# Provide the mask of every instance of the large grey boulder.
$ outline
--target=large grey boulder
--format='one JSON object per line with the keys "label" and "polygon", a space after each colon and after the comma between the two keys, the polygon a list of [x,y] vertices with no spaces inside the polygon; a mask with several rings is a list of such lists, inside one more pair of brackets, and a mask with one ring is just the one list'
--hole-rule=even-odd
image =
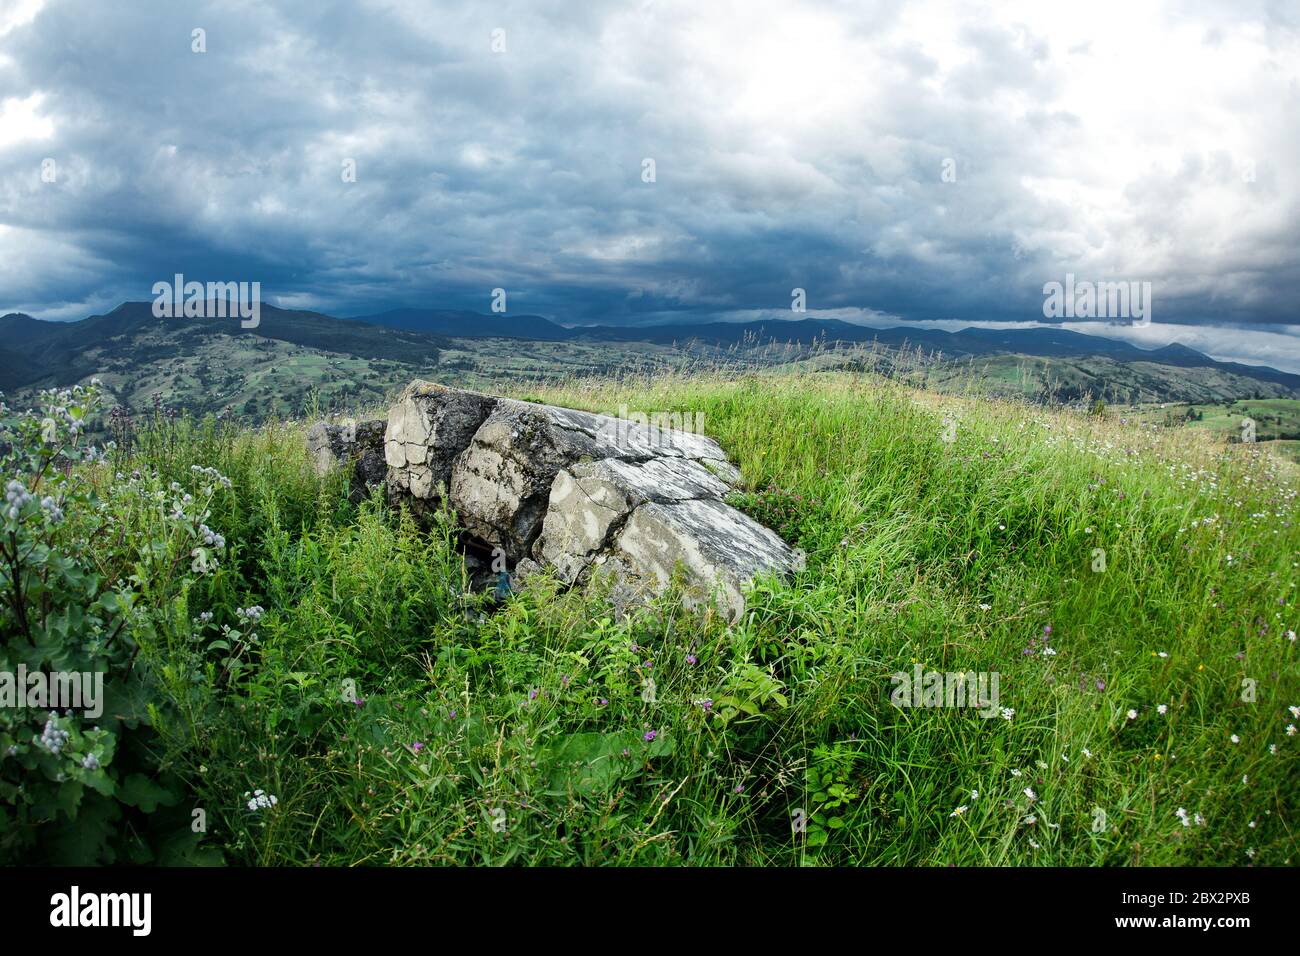
{"label": "large grey boulder", "polygon": [[440,488],[450,485],[453,460],[469,443],[494,406],[495,400],[487,396],[417,380],[403,390],[397,401],[389,410],[384,451],[388,472],[388,487],[390,498],[397,500],[405,499],[424,504],[437,501]]}
{"label": "large grey boulder", "polygon": [[307,431],[306,442],[308,453],[317,474],[323,475],[338,467],[349,468],[351,473],[350,497],[357,502],[367,497],[372,489],[385,481],[387,469],[385,458],[385,422],[381,420],[361,421],[347,421],[339,423],[317,422]]}
{"label": "large grey boulder", "polygon": [[[451,465],[450,502],[469,531],[490,544],[504,548],[512,562],[529,554],[542,528],[558,472],[580,462],[604,461],[622,464],[623,481],[635,481],[639,471],[631,467],[658,461],[691,465],[718,495],[728,488],[699,462],[706,462],[720,474],[738,477],[717,443],[705,436],[655,428],[591,413],[558,407],[501,399]],[[647,475],[640,483],[650,485],[654,480]]]}
{"label": "large grey boulder", "polygon": [[713,601],[729,617],[738,616],[744,608],[743,589],[758,574],[787,572],[800,566],[799,558],[779,537],[725,503],[724,497],[741,479],[717,442],[703,435],[581,411],[488,396],[418,381],[407,387],[389,413],[385,447],[390,497],[418,512],[445,497],[467,532],[482,545],[503,549],[510,566],[533,573],[548,568],[565,584],[580,584],[597,573],[613,574],[621,592],[654,595],[666,589],[676,569],[684,570],[688,604]]}

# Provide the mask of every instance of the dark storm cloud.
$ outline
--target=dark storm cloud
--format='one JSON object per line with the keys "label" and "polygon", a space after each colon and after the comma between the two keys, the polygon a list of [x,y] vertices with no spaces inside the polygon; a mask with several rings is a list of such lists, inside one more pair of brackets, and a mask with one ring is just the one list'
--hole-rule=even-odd
{"label": "dark storm cloud", "polygon": [[[681,3],[151,2],[119,3],[23,0],[0,29],[0,307],[67,319],[150,296],[151,285],[180,271],[193,280],[258,280],[270,302],[348,314],[402,305],[486,309],[492,288],[506,288],[511,311],[536,311],[576,324],[788,313],[792,288],[806,288],[809,309],[903,321],[1041,320],[1042,285],[1071,272],[1091,280],[1146,279],[1156,287],[1156,322],[1288,326],[1297,322],[1297,42],[1293,24],[1264,4],[1231,10],[1179,4],[1134,18],[1074,20],[1036,5],[762,3],[701,5]],[[207,53],[191,52],[192,29],[205,29]],[[57,181],[41,182],[41,161],[57,162]],[[343,161],[356,161],[357,182],[342,181]],[[1162,45],[1144,43],[1142,30],[1162,30]],[[644,159],[655,160],[655,182],[642,181]],[[504,30],[505,52],[492,52],[493,30]],[[1207,70],[1237,79],[1208,84]]]}

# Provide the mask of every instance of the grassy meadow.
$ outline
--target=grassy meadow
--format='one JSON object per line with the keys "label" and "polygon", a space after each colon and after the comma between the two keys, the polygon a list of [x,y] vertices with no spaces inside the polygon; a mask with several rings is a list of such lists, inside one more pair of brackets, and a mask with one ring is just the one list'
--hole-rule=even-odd
{"label": "grassy meadow", "polygon": [[[807,570],[787,581],[760,581],[739,624],[682,610],[670,593],[648,614],[618,622],[596,589],[564,590],[538,579],[499,606],[470,591],[449,520],[427,533],[375,500],[349,505],[342,475],[317,480],[302,449],[302,427],[158,420],[110,462],[87,467],[101,496],[129,477],[164,488],[210,466],[231,482],[213,493],[207,525],[226,539],[219,565],[168,597],[148,627],[130,628],[151,698],[151,756],[179,794],[156,813],[204,814],[190,859],[240,865],[1177,865],[1295,865],[1300,803],[1300,669],[1295,634],[1299,550],[1297,466],[1259,445],[1226,445],[1205,433],[972,397],[944,397],[859,373],[807,373],[734,376],[695,374],[529,385],[515,396],[612,413],[618,408],[697,413],[745,475],[737,504],[807,552]],[[999,674],[999,702],[992,718],[964,709],[893,707],[890,676],[923,669]],[[208,643],[225,628],[243,628],[254,605],[256,634],[233,670]],[[146,514],[118,511],[114,526],[130,536]],[[55,840],[40,836],[34,854],[54,855]],[[58,815],[32,825],[51,833],[64,824]]]}

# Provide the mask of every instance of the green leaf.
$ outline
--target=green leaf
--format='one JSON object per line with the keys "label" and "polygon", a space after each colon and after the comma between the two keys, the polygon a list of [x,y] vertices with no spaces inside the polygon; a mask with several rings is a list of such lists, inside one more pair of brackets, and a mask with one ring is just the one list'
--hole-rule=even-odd
{"label": "green leaf", "polygon": [[121,802],[138,808],[147,813],[153,813],[159,805],[172,806],[178,802],[179,795],[158,784],[141,774],[136,773],[128,776],[119,788],[118,796]]}

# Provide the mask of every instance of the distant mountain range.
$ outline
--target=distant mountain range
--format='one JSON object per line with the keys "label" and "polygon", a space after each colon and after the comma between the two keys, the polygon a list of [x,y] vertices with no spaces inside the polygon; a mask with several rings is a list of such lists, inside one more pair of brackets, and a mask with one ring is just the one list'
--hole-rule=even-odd
{"label": "distant mountain range", "polygon": [[803,345],[849,343],[862,345],[874,342],[891,349],[918,348],[953,359],[1002,354],[1015,354],[1054,358],[1100,356],[1122,363],[1140,362],[1187,368],[1210,368],[1281,385],[1289,389],[1300,389],[1300,375],[1265,367],[1215,360],[1193,349],[1176,343],[1156,349],[1143,349],[1124,341],[1053,328],[969,328],[956,332],[904,326],[878,330],[837,320],[806,319],[732,323],[676,324],[645,327],[594,326],[567,328],[538,315],[489,315],[468,311],[405,309],[357,317],[355,321],[452,337],[475,338],[500,337],[550,341],[593,341],[648,342],[664,345],[694,343],[722,347],[773,342]]}
{"label": "distant mountain range", "polygon": [[151,302],[126,302],[109,313],[74,322],[46,322],[18,313],[0,317],[0,390],[11,394],[102,377],[119,403],[137,409],[161,394],[165,403],[207,412],[227,408],[255,417],[297,414],[317,398],[339,406],[381,402],[392,390],[417,375],[469,386],[550,376],[606,374],[646,362],[661,368],[696,357],[725,363],[735,359],[747,367],[769,366],[817,355],[818,367],[874,368],[887,374],[918,375],[907,354],[919,351],[930,356],[918,383],[941,388],[966,388],[968,382],[992,394],[1020,395],[1035,400],[1179,401],[1208,402],[1252,398],[1300,398],[1300,375],[1265,367],[1218,361],[1179,344],[1146,351],[1123,341],[1052,328],[936,330],[911,327],[876,329],[828,319],[661,325],[650,327],[566,327],[539,315],[487,314],[469,311],[402,309],[344,319],[317,312],[262,306],[259,326],[245,330],[237,319],[155,318]]}

